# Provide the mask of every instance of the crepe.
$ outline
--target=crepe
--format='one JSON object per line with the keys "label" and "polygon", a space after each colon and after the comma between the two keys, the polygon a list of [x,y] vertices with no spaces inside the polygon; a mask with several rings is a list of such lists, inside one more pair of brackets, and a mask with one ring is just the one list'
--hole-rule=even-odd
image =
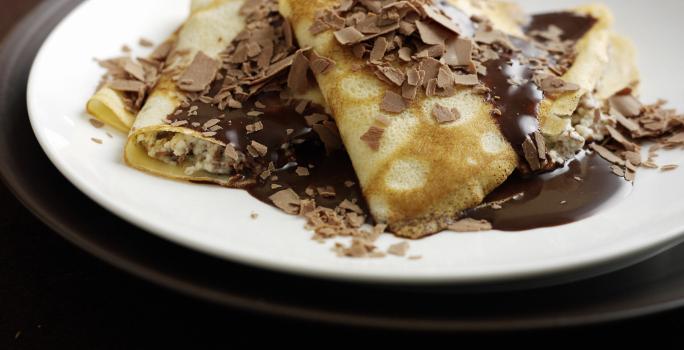
{"label": "crepe", "polygon": [[[211,2],[193,2],[194,12],[178,33],[177,45],[167,63],[168,67],[137,117],[125,147],[124,158],[131,167],[168,178],[197,182],[207,182],[229,187],[243,188],[267,177],[275,166],[287,166],[271,160],[284,158],[279,152],[291,146],[293,138],[306,138],[312,134],[303,116],[294,111],[298,101],[307,100],[306,108],[301,112],[324,113],[323,100],[315,86],[285,98],[272,90],[277,84],[284,84],[283,75],[298,54],[287,29],[287,24],[273,8],[275,3],[271,1],[218,0]],[[261,53],[271,52],[263,62],[266,66],[252,78],[234,78],[243,75],[244,62],[234,62],[227,68],[225,63],[240,55],[242,48],[251,46],[253,36],[262,48],[255,54],[246,54],[243,58],[255,65],[261,61]],[[204,76],[204,85],[194,88],[198,81],[189,81],[189,87],[185,85],[188,72],[193,70]],[[250,95],[236,100],[230,93],[248,94],[247,89]],[[236,83],[227,83],[230,77]],[[261,91],[270,86],[271,91]]]}
{"label": "crepe", "polygon": [[124,158],[127,164],[135,168],[155,174],[178,179],[213,182],[227,186],[232,180],[230,176],[201,171],[188,175],[183,167],[176,164],[168,163],[150,156],[145,148],[138,142],[139,138],[153,138],[160,132],[176,133],[221,146],[225,145],[192,129],[170,125],[164,120],[182,104],[182,95],[173,79],[173,75],[190,65],[195,56],[200,51],[209,57],[219,60],[219,55],[244,27],[245,19],[239,15],[239,10],[244,2],[240,0],[194,0],[192,4],[192,14],[180,30],[174,52],[182,55],[172,53],[168,67],[138,115],[132,128],[125,147]]}
{"label": "crepe", "polygon": [[[329,72],[316,74],[316,78],[339,127],[343,140],[352,160],[373,216],[377,221],[387,223],[392,231],[402,236],[417,238],[446,228],[463,210],[479,205],[487,194],[504,182],[523,161],[516,151],[523,143],[512,145],[492,116],[493,104],[471,87],[457,87],[452,97],[428,97],[422,94],[410,102],[407,109],[397,114],[389,114],[380,107],[391,86],[376,77],[373,71],[358,68],[364,63],[330,31],[313,30],[318,23],[317,11],[330,8],[341,3],[333,0],[280,0],[281,13],[292,21],[296,36],[301,45],[312,47],[316,54],[333,60],[337,65]],[[638,76],[628,42],[612,32],[613,17],[603,5],[590,5],[571,10],[578,15],[590,15],[597,20],[575,43],[576,56],[573,63],[561,77],[565,84],[575,87],[565,92],[543,97],[538,106],[537,116],[541,133],[550,147],[560,147],[558,151],[551,149],[552,159],[562,163],[584,145],[585,139],[574,131],[572,119],[582,100],[596,92],[600,96],[613,93],[619,85],[631,83]],[[510,2],[452,0],[451,3],[468,15],[475,15],[490,21],[493,27],[511,37],[524,37],[526,21],[519,8]],[[449,108],[457,108],[461,117],[454,123],[444,125],[435,121],[433,107],[437,104]],[[617,67],[608,68],[611,59],[619,62]],[[374,136],[369,143],[369,134],[381,134],[379,141]],[[536,144],[545,142],[536,138]]]}
{"label": "crepe", "polygon": [[[337,2],[333,0],[280,0],[281,13],[291,20],[299,45],[312,47],[316,53],[334,60],[336,64],[328,73],[316,75],[319,86],[336,121],[373,216],[379,222],[388,223],[391,231],[402,236],[415,238],[440,231],[463,210],[480,204],[488,193],[498,186],[515,170],[518,160],[515,152],[502,135],[491,115],[492,106],[471,88],[459,88],[452,97],[418,97],[405,112],[390,115],[380,110],[380,105],[388,86],[367,70],[354,70],[353,65],[361,62],[345,47],[339,46],[330,30],[314,36],[310,31],[317,10],[333,7]],[[439,125],[430,113],[437,102],[446,107],[457,107],[462,117],[451,125]],[[385,129],[377,151],[372,150],[361,137],[382,119],[392,121]]]}
{"label": "crepe", "polygon": [[[189,19],[184,26],[184,48],[176,48],[178,37],[182,29],[175,31],[158,49],[165,50],[175,47],[175,51],[190,49],[194,46],[189,44],[194,40],[193,35],[212,35],[216,38],[220,37],[217,32],[209,33],[216,24],[200,23],[204,18],[209,19],[212,13],[219,15],[227,10],[234,9],[236,22],[234,26],[229,25],[224,28],[224,34],[228,31],[235,31],[236,27],[242,28],[236,11],[241,5],[237,3],[243,1],[192,0]],[[120,131],[128,134],[136,121],[137,113],[127,106],[125,93],[112,88],[107,84],[103,84],[87,102],[86,109],[96,119]],[[196,48],[208,44],[205,42],[197,43]],[[179,61],[173,63],[178,66],[188,63]],[[153,52],[149,59],[153,58],[156,52]],[[229,6],[230,1],[235,3]]]}

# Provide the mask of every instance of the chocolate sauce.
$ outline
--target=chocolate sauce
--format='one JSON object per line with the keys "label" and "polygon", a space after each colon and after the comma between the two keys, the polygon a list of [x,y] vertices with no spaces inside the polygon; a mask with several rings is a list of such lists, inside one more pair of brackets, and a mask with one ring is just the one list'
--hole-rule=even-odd
{"label": "chocolate sauce", "polygon": [[[511,36],[510,40],[521,53],[502,54],[501,58],[485,62],[488,74],[481,76],[482,83],[490,89],[490,100],[500,113],[495,117],[503,134],[518,153],[523,156],[522,145],[526,137],[539,129],[538,114],[539,103],[543,100],[544,96],[542,91],[533,80],[535,71],[529,65],[522,63],[526,58],[539,58],[543,52],[535,48],[534,41],[528,41]],[[525,32],[529,34],[535,31],[545,31],[552,25],[558,26],[563,32],[561,39],[575,41],[583,37],[596,23],[596,19],[590,16],[583,16],[568,12],[542,14],[533,16],[529,25],[525,28]],[[548,62],[552,62],[553,57],[545,57]],[[534,36],[533,40],[542,40]]]}
{"label": "chocolate sauce", "polygon": [[[325,207],[334,208],[346,199],[355,202],[365,209],[366,205],[351,162],[345,150],[337,150],[326,154],[326,147],[318,135],[307,123],[304,116],[316,113],[325,113],[323,107],[310,103],[301,115],[295,109],[296,101],[282,100],[278,92],[265,92],[243,102],[243,108],[239,109],[221,111],[217,106],[197,101],[188,108],[183,108],[184,112],[176,117],[170,118],[172,122],[186,120],[189,124],[183,126],[202,132],[202,125],[208,121],[222,116],[218,125],[222,127],[212,138],[234,146],[236,150],[248,154],[247,147],[253,140],[268,147],[267,155],[250,162],[258,162],[246,167],[240,175],[248,179],[256,179],[257,183],[246,189],[252,196],[269,205],[274,205],[268,197],[281,190],[291,188],[303,198],[310,198],[306,193],[307,188],[330,187],[334,189],[335,195],[327,197],[315,195],[316,203]],[[272,161],[276,169],[266,180],[259,177],[259,172],[267,168]],[[247,133],[247,126],[258,122],[263,123],[263,129],[253,133]],[[309,176],[301,176],[296,173],[297,167],[306,167],[309,172]],[[197,114],[189,117],[187,111],[196,107]],[[247,115],[248,111],[258,111],[264,113],[259,115]],[[255,107],[257,100],[262,108]]]}
{"label": "chocolate sauce", "polygon": [[[537,228],[556,226],[578,221],[589,217],[618,200],[626,197],[631,191],[633,185],[611,172],[610,163],[596,154],[581,153],[564,167],[553,172],[524,178],[516,173],[486,198],[485,205],[468,211],[465,216],[490,221],[495,229],[506,231],[519,231]],[[490,204],[503,201],[501,209],[493,209]]]}
{"label": "chocolate sauce", "polygon": [[[255,141],[268,147],[268,154],[262,159],[265,163],[272,162],[278,169],[293,161],[282,145],[298,140],[306,140],[315,136],[312,130],[301,115],[296,113],[290,103],[280,99],[278,93],[265,93],[256,98],[252,98],[243,103],[243,108],[239,109],[221,111],[216,105],[199,102],[192,103],[190,108],[196,108],[197,115],[189,116],[187,107],[183,113],[170,120],[175,121],[187,120],[188,124],[184,126],[203,133],[202,126],[209,120],[220,118],[218,125],[222,128],[212,138],[234,146],[236,150],[247,153],[247,146]],[[247,126],[259,122],[263,124],[263,130],[252,133],[247,133]],[[310,113],[321,111],[322,107],[309,107],[305,112]],[[267,106],[261,109],[254,106],[257,100]],[[246,115],[250,111],[262,112],[262,115]],[[293,131],[288,134],[288,129]]]}
{"label": "chocolate sauce", "polygon": [[486,63],[487,74],[481,77],[482,81],[490,90],[491,102],[501,113],[495,117],[503,134],[518,153],[523,155],[522,145],[526,137],[539,129],[538,114],[538,107],[543,98],[543,93],[536,84],[532,81],[533,71],[516,59],[510,58],[501,58],[496,60],[491,60]]}
{"label": "chocolate sauce", "polygon": [[524,28],[525,32],[528,33],[536,31],[547,31],[552,25],[557,27],[562,30],[561,40],[567,40],[576,41],[580,39],[589,31],[590,31],[597,22],[597,19],[591,16],[585,16],[570,12],[556,12],[552,13],[545,13],[532,16],[530,23]]}

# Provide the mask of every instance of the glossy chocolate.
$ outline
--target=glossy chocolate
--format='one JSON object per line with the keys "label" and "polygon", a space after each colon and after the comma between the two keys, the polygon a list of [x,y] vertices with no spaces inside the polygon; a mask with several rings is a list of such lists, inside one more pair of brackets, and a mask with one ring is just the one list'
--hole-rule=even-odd
{"label": "glossy chocolate", "polygon": [[[291,188],[303,198],[310,198],[306,193],[307,188],[332,187],[336,195],[332,197],[315,196],[317,204],[333,209],[344,200],[357,201],[360,206],[365,209],[361,190],[350,160],[345,150],[336,150],[327,155],[325,146],[318,135],[307,123],[304,116],[316,113],[326,113],[321,106],[310,104],[301,115],[294,108],[299,101],[282,99],[277,92],[261,93],[243,103],[243,108],[223,111],[214,105],[197,101],[188,108],[184,108],[183,113],[170,119],[174,121],[187,120],[189,124],[183,126],[203,133],[202,125],[212,119],[222,116],[218,125],[222,127],[212,138],[234,146],[239,151],[248,155],[247,147],[253,140],[269,147],[266,156],[251,160],[240,175],[249,179],[256,179],[257,183],[246,189],[251,195],[263,202],[272,205],[269,197],[280,190]],[[260,172],[267,168],[269,162],[273,162],[276,169],[271,176],[265,179],[260,178]],[[247,126],[260,121],[263,125],[263,130],[252,133],[247,133]],[[301,176],[296,173],[297,167],[306,167],[309,172],[309,176]],[[194,109],[192,105],[197,107],[197,115],[189,116],[187,110]],[[246,113],[256,111],[263,114],[258,115]],[[262,108],[256,107],[257,101]],[[349,187],[348,182],[354,182]]]}
{"label": "glossy chocolate", "polygon": [[[610,168],[611,164],[596,154],[583,153],[566,166],[553,172],[529,177],[525,177],[515,174],[486,198],[485,205],[468,211],[466,216],[491,222],[495,229],[506,231],[518,231],[544,227],[556,226],[578,221],[586,218],[626,196],[631,192],[632,184],[613,174]],[[490,203],[503,202],[500,209],[493,209]]]}

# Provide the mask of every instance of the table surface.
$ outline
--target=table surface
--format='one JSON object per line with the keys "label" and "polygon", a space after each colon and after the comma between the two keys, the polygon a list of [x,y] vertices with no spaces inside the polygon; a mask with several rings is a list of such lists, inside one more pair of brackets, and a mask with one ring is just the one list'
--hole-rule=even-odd
{"label": "table surface", "polygon": [[[27,211],[4,186],[0,183],[0,349],[124,349],[170,347],[186,347],[219,342],[225,346],[257,343],[265,341],[295,339],[300,342],[310,339],[334,338],[336,343],[358,344],[358,338],[376,338],[384,342],[394,340],[422,342],[425,335],[372,332],[342,328],[335,328],[270,318],[229,309],[190,299],[140,280],[107,265],[72,246],[55,234]],[[676,334],[684,330],[684,311],[676,311],[648,318],[617,323],[605,326],[543,333],[558,339],[572,339],[595,334],[614,334],[622,337],[645,334],[644,329],[648,328],[650,337],[656,331],[663,335]],[[41,0],[0,0],[0,38],[4,36],[19,19]],[[490,340],[498,340],[503,337],[537,338],[539,333],[518,333],[486,337]],[[460,334],[459,340],[477,336]],[[448,336],[432,334],[430,339]],[[266,338],[254,334],[270,334]]]}

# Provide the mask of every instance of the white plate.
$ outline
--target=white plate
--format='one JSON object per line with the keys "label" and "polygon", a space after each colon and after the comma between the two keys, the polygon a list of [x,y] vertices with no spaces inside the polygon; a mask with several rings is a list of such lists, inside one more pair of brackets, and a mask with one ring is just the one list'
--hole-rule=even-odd
{"label": "white plate", "polygon": [[[42,48],[35,62],[29,81],[28,104],[33,128],[46,153],[63,174],[82,191],[113,213],[161,237],[212,255],[262,267],[318,277],[375,282],[420,283],[436,282],[467,283],[490,282],[551,274],[589,267],[648,252],[680,240],[684,231],[684,189],[681,170],[668,173],[645,171],[639,172],[635,191],[627,199],[589,219],[565,226],[516,233],[440,234],[411,244],[410,254],[422,255],[423,259],[414,261],[392,257],[374,260],[339,259],[324,246],[310,240],[311,234],[303,229],[304,222],[259,202],[243,191],[177,182],[148,175],[128,168],[122,162],[123,135],[107,129],[96,130],[90,125],[83,107],[103,72],[92,60],[117,55],[122,44],[135,44],[141,36],[160,41],[184,20],[190,1],[146,0],[90,0],[82,4],[57,27]],[[669,99],[674,106],[684,110],[684,74],[679,66],[684,50],[673,42],[673,33],[684,34],[684,23],[678,15],[684,11],[684,2],[672,0],[651,1],[607,1],[615,11],[619,30],[634,39],[640,49],[644,98],[650,102],[658,97]],[[575,5],[576,1],[540,1],[521,1],[530,11]],[[659,162],[684,164],[684,151],[663,154]],[[398,240],[387,235],[379,241],[382,248]],[[104,145],[92,143],[91,136],[104,140]],[[251,212],[259,213],[258,221],[250,218]],[[108,130],[115,138],[106,137]]]}

